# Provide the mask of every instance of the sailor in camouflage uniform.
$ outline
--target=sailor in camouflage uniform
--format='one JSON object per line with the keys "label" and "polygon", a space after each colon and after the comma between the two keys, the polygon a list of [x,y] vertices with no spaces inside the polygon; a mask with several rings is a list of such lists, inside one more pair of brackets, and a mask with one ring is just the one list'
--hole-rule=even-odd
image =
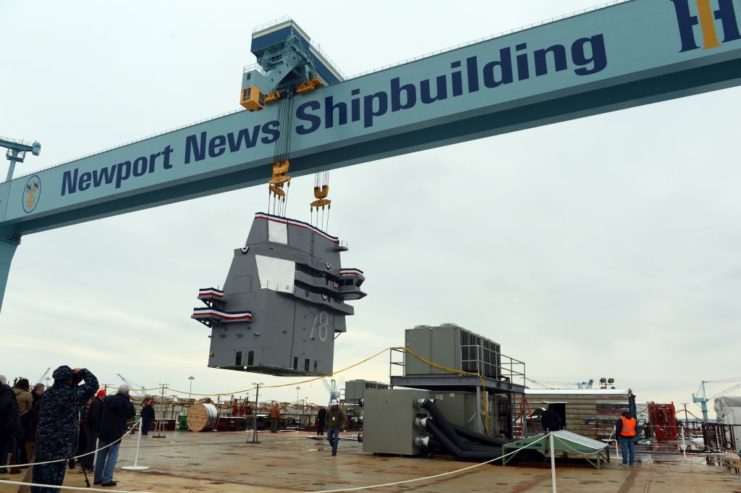
{"label": "sailor in camouflage uniform", "polygon": [[[40,403],[39,418],[37,428],[35,462],[40,462],[72,458],[76,449],[79,425],[79,414],[86,401],[95,394],[98,388],[98,379],[87,369],[72,369],[68,366],[61,366],[53,372],[54,385],[45,392]],[[62,485],[67,467],[67,460],[33,467],[33,483],[52,485]],[[57,488],[32,487],[32,493],[53,493],[61,491]],[[81,381],[85,381],[82,385],[78,385]]]}

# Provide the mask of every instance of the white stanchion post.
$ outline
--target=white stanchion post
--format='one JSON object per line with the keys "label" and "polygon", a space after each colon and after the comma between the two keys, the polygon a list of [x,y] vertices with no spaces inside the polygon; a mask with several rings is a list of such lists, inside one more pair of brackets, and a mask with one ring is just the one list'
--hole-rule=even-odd
{"label": "white stanchion post", "polygon": [[622,459],[619,447],[619,441],[616,436],[615,441],[615,454],[617,459],[620,460]]}
{"label": "white stanchion post", "polygon": [[555,459],[555,455],[554,438],[552,432],[549,435],[549,443],[550,455],[551,467],[552,489],[552,493],[557,493],[556,476]]}
{"label": "white stanchion post", "polygon": [[619,448],[619,440],[616,431],[617,431],[615,427],[613,431],[613,432],[615,435],[615,452],[616,458],[621,459],[622,459]]}
{"label": "white stanchion post", "polygon": [[139,454],[143,423],[140,419],[139,426],[137,437],[137,444],[136,448],[134,466],[125,466],[120,469],[138,471],[150,469],[148,466],[139,466],[138,463]]}

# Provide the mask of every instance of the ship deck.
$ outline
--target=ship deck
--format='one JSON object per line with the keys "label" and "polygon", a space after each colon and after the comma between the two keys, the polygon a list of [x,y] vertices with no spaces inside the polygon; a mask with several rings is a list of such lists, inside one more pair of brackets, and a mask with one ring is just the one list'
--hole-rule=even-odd
{"label": "ship deck", "polygon": [[[376,456],[362,452],[362,444],[348,440],[341,441],[339,455],[332,458],[326,441],[311,440],[305,432],[260,433],[260,444],[247,443],[248,434],[243,432],[168,432],[165,438],[143,437],[138,464],[148,466],[149,470],[138,472],[117,469],[115,475],[118,485],[108,491],[266,492],[314,492],[400,481],[452,471],[471,465],[444,458],[415,458]],[[585,464],[557,464],[557,483],[559,492],[661,493],[702,492],[708,493],[741,491],[741,478],[725,467],[707,465],[702,457],[683,458],[678,455],[660,455],[651,463],[641,463],[630,469],[619,467],[614,461],[597,470]],[[510,466],[484,465],[465,472],[435,479],[366,490],[377,492],[409,491],[435,493],[460,492],[551,492],[550,469],[545,465]],[[136,437],[127,437],[122,445],[118,466],[131,465],[134,461]],[[69,470],[65,482],[65,486],[84,486],[83,474]],[[0,492],[17,492],[17,486],[0,485]],[[23,476],[2,474],[0,479],[18,481]]]}

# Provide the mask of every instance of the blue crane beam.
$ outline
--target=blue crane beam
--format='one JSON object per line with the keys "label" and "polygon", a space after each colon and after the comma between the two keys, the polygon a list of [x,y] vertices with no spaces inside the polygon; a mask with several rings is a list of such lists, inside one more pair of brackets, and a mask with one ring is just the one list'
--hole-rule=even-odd
{"label": "blue crane beam", "polygon": [[634,0],[470,45],[352,79],[293,98],[291,122],[278,120],[280,101],[258,112],[242,111],[136,142],[0,184],[0,227],[0,300],[15,247],[22,235],[267,182],[279,136],[291,136],[291,175],[300,175],[465,141],[738,85],[741,78],[741,35],[739,31],[739,0]]}

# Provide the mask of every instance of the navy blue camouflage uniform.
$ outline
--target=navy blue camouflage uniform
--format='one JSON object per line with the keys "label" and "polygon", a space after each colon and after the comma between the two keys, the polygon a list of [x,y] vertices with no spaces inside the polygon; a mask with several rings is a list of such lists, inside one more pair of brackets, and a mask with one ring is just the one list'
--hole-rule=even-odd
{"label": "navy blue camouflage uniform", "polygon": [[[81,369],[79,375],[85,383],[81,385],[68,385],[64,382],[73,376],[72,369],[67,366],[61,366],[53,373],[54,383],[53,387],[45,392],[40,402],[39,417],[37,428],[35,462],[42,462],[73,457],[76,449],[79,426],[79,414],[88,399],[94,395],[98,388],[98,380],[88,369]],[[66,472],[67,460],[33,467],[33,483],[52,485],[62,485]],[[32,493],[51,493],[58,492],[59,488],[32,487]]]}

